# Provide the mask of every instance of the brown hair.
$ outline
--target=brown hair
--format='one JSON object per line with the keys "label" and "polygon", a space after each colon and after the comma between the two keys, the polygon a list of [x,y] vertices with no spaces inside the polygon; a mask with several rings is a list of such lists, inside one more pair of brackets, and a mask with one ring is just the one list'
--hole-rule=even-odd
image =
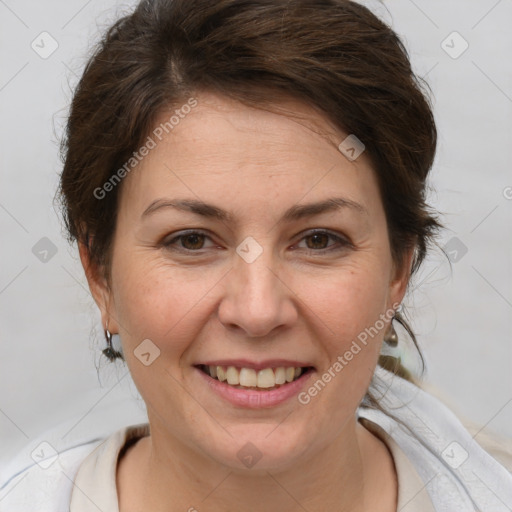
{"label": "brown hair", "polygon": [[[204,90],[215,92],[254,106],[271,105],[276,91],[301,100],[324,113],[335,126],[349,134],[354,134],[364,143],[376,174],[387,219],[393,260],[400,267],[406,251],[415,247],[412,274],[419,267],[440,225],[425,203],[426,180],[435,155],[437,133],[432,111],[421,80],[412,72],[406,49],[394,31],[363,6],[347,0],[142,0],[133,13],[118,20],[108,31],[87,64],[73,98],[65,138],[62,144],[63,168],[60,191],[64,216],[70,239],[86,244],[92,263],[109,272],[109,261],[121,183],[99,200],[94,191],[103,186],[143,143],[161,113],[186,102],[190,96]],[[381,357],[380,364],[408,377],[400,367]],[[397,318],[416,341],[404,318],[398,314]]]}

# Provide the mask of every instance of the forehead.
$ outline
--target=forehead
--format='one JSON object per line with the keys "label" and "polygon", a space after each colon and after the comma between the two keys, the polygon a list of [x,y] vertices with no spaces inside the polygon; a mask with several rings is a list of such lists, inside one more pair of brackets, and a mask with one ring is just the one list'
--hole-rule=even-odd
{"label": "forehead", "polygon": [[[345,136],[335,129],[326,117],[304,103],[287,98],[280,98],[279,103],[258,107],[251,107],[231,99],[210,93],[201,93],[197,99],[197,106],[188,114],[184,116],[163,141],[181,150],[179,155],[202,162],[204,154],[212,157],[212,164],[223,162],[236,165],[237,161],[245,163],[267,163],[277,169],[290,161],[299,160],[304,150],[325,153],[327,149],[338,158],[337,141]],[[162,113],[157,123],[164,124],[170,113]]]}
{"label": "forehead", "polygon": [[[156,196],[178,192],[213,199],[217,197],[224,202],[230,197],[230,193],[235,189],[238,195],[243,191],[252,196],[257,191],[261,200],[283,199],[289,196],[296,203],[306,194],[310,200],[329,191],[343,191],[349,198],[375,200],[376,182],[369,160],[364,153],[352,162],[339,151],[338,146],[347,136],[332,125],[327,118],[308,106],[295,100],[285,99],[267,109],[250,107],[233,100],[213,94],[204,93],[196,96],[197,105],[190,109],[181,109],[175,106],[171,112],[162,112],[151,135],[156,145],[125,180],[122,196],[139,210]],[[160,140],[153,134],[164,132]]]}

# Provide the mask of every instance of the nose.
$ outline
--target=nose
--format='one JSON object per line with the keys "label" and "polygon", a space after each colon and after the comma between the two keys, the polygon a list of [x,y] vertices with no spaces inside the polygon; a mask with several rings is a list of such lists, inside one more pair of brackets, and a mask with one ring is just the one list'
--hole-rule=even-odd
{"label": "nose", "polygon": [[273,265],[271,252],[265,250],[256,260],[249,263],[236,254],[233,267],[227,275],[224,295],[218,310],[219,321],[230,330],[240,330],[246,337],[257,338],[268,336],[285,326],[291,326],[297,318],[297,310],[293,301],[294,294],[284,280],[284,276],[279,275],[279,265]]}

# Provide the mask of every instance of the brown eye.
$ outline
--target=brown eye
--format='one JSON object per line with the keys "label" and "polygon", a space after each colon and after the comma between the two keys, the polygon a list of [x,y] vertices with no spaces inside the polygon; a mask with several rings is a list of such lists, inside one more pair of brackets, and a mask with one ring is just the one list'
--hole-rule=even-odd
{"label": "brown eye", "polygon": [[193,233],[191,234],[183,235],[178,238],[182,240],[182,245],[185,249],[192,250],[196,250],[201,249],[204,244],[205,235]]}
{"label": "brown eye", "polygon": [[328,245],[327,246],[330,236],[325,233],[316,233],[303,238],[312,242],[309,245],[307,242],[308,249],[325,249]]}
{"label": "brown eye", "polygon": [[[297,247],[298,249],[302,249],[308,252],[317,253],[326,253],[332,251],[339,251],[344,250],[351,246],[351,244],[347,239],[329,232],[320,230],[315,232],[311,232],[302,238]],[[305,242],[305,247],[301,247],[302,242]],[[329,243],[330,240],[335,242]]]}
{"label": "brown eye", "polygon": [[202,249],[206,249],[209,247],[205,247],[205,241],[210,238],[204,233],[196,231],[189,231],[162,242],[163,247],[169,250],[187,252],[197,252]]}

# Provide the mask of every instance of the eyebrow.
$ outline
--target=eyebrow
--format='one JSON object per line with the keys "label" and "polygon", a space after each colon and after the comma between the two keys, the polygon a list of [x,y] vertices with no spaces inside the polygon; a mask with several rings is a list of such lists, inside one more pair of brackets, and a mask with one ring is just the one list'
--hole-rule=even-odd
{"label": "eyebrow", "polygon": [[[161,199],[157,199],[150,204],[143,213],[141,217],[144,218],[160,210],[170,208],[193,213],[207,218],[211,218],[230,223],[235,222],[232,214],[218,207],[198,200],[190,199],[177,200]],[[337,197],[333,197],[319,202],[313,203],[295,205],[289,208],[283,215],[280,222],[287,222],[296,221],[308,217],[339,210],[343,208],[349,208],[362,214],[369,215],[367,209],[362,205],[354,201],[345,198]]]}

